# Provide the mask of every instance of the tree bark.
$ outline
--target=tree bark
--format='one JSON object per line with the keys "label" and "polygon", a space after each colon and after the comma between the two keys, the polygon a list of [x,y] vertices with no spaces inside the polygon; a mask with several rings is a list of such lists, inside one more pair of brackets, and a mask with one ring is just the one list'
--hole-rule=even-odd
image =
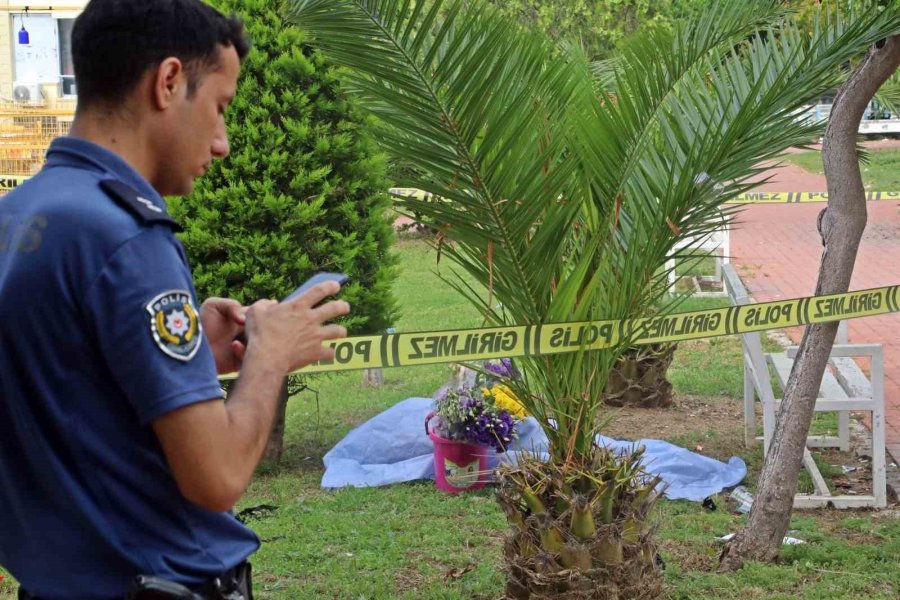
{"label": "tree bark", "polygon": [[278,463],[282,456],[286,417],[286,407],[288,399],[288,379],[285,377],[278,397],[276,411],[273,427],[270,433],[263,459],[266,463]]}
{"label": "tree bark", "polygon": [[[867,218],[865,195],[856,147],[859,125],[866,107],[876,92],[900,65],[900,36],[894,36],[871,48],[864,59],[837,92],[826,130],[823,148],[823,159],[828,191],[828,204],[820,215],[818,227],[824,246],[815,294],[824,295],[848,291],[856,255]],[[838,322],[809,325],[806,329],[784,394],[772,441],[761,472],[759,486],[747,524],[724,549],[721,558],[720,571],[739,569],[745,560],[771,561],[776,558],[789,525],[797,483],[816,398],[838,326]]]}

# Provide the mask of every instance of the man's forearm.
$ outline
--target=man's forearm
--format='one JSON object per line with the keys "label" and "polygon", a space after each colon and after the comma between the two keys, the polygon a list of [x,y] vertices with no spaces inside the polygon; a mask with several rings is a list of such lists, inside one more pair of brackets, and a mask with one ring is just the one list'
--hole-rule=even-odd
{"label": "man's forearm", "polygon": [[277,400],[284,376],[283,370],[274,367],[248,353],[239,378],[226,403],[219,399],[185,406],[154,421],[153,426],[180,490],[187,499],[204,508],[219,512],[229,510],[243,494],[262,455],[273,424]]}
{"label": "man's forearm", "polygon": [[229,438],[234,441],[231,445],[234,464],[239,465],[247,483],[261,459],[274,423],[278,399],[282,387],[285,374],[281,371],[254,359],[252,355],[248,355],[234,387],[225,404],[228,417]]}
{"label": "man's forearm", "polygon": [[[155,420],[153,426],[181,492],[195,504],[211,510],[228,510],[242,495],[262,455],[272,428],[282,381],[287,372],[313,362],[333,358],[334,350],[325,345],[324,341],[346,337],[347,333],[344,327],[326,322],[349,313],[349,305],[343,301],[322,302],[326,297],[339,291],[339,285],[333,281],[319,284],[297,298],[283,303],[262,299],[246,310],[247,343],[245,352],[235,345],[236,359],[242,354],[241,373],[227,403],[215,399],[182,407]],[[219,335],[218,339],[232,341],[233,337]]]}

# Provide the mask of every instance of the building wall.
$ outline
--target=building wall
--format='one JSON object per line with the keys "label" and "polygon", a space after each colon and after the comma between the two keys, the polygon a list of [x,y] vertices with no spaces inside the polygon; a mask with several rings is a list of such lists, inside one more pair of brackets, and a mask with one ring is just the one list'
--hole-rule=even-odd
{"label": "building wall", "polygon": [[5,97],[12,97],[13,68],[13,50],[11,32],[12,25],[9,16],[9,0],[0,0],[0,96]]}
{"label": "building wall", "polygon": [[[13,86],[15,80],[14,57],[14,50],[19,26],[18,13],[22,12],[27,5],[29,9],[29,14],[49,14],[54,18],[75,18],[82,10],[89,0],[63,0],[58,4],[51,1],[46,4],[39,4],[33,1],[11,0],[0,0],[0,97],[12,98]],[[15,25],[12,23],[15,14]]]}

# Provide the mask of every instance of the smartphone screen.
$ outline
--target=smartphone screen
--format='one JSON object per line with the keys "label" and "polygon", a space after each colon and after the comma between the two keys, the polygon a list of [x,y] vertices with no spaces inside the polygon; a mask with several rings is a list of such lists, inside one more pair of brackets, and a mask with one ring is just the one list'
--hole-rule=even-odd
{"label": "smartphone screen", "polygon": [[319,283],[327,281],[336,281],[342,285],[350,278],[346,275],[341,273],[323,272],[315,274],[281,301],[284,302],[292,300],[312,287]]}

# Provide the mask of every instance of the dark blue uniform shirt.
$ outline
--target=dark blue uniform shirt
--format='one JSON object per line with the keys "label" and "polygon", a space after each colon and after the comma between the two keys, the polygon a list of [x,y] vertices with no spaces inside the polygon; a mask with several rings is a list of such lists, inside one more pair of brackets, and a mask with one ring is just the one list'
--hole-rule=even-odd
{"label": "dark blue uniform shirt", "polygon": [[50,599],[121,599],[135,574],[155,574],[187,584],[199,584],[232,568],[259,547],[258,537],[228,513],[215,513],[195,506],[182,496],[151,427],[151,421],[179,407],[221,396],[213,356],[201,331],[191,273],[163,200],[144,179],[117,155],[85,140],[69,137],[53,141],[44,170],[0,201],[0,563],[35,597]]}

